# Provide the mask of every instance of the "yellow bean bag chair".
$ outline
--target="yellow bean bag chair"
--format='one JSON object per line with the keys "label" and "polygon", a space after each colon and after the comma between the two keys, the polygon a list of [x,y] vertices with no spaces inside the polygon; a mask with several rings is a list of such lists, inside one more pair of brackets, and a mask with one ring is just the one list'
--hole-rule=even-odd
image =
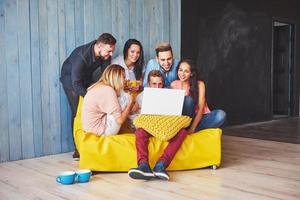
{"label": "yellow bean bag chair", "polygon": [[[77,113],[74,123],[74,140],[80,155],[79,168],[84,169],[90,169],[94,171],[127,172],[130,168],[137,167],[137,157],[135,143],[135,135],[123,129],[121,134],[110,136],[97,136],[91,133],[87,133],[82,129],[81,120],[81,113],[82,97],[79,102]],[[212,166],[216,167],[220,165],[221,159],[221,138],[222,130],[217,128],[215,129],[207,129],[188,135],[171,163],[167,169],[168,170],[181,170],[201,168]],[[163,152],[168,143],[153,137],[151,137],[149,143],[148,150],[149,148],[149,163],[152,168],[160,156]]]}

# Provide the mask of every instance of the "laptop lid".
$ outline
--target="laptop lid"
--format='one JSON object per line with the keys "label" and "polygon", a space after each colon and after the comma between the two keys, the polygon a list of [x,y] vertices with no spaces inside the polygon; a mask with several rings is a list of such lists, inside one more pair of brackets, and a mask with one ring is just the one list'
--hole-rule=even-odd
{"label": "laptop lid", "polygon": [[153,88],[145,87],[143,93],[143,97],[141,109],[141,114],[145,114],[166,115],[175,115],[180,116],[182,113],[183,104],[184,100],[185,92],[184,90],[175,89],[157,88]]}

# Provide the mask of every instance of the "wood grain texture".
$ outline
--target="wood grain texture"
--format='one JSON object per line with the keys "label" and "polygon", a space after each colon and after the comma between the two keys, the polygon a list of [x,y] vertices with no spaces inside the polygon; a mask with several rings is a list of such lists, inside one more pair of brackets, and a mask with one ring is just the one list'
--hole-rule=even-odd
{"label": "wood grain texture", "polygon": [[293,118],[285,118],[264,122],[252,123],[241,125],[225,127],[223,130],[223,134],[228,135],[235,136],[252,138],[265,140],[269,140],[283,142],[291,143],[300,144],[300,117],[295,117]]}
{"label": "wood grain texture", "polygon": [[[59,79],[62,64],[66,58],[76,47],[95,39],[103,32],[112,33],[117,40],[117,47],[113,57],[122,53],[125,42],[130,38],[136,38],[143,44],[146,62],[155,56],[154,48],[158,42],[163,41],[169,42],[171,33],[170,15],[180,12],[180,7],[173,6],[177,10],[172,10],[172,3],[177,5],[180,0],[154,0],[150,1],[144,0],[76,0],[0,0],[0,65],[0,77],[1,81],[0,90],[1,94],[0,101],[0,126],[1,130],[0,141],[0,162],[11,160],[15,160],[70,151],[74,150],[71,122],[71,111]],[[174,52],[178,52],[175,48],[180,48],[180,38],[176,39],[173,45]],[[174,55],[179,59],[179,53]]]}
{"label": "wood grain texture", "polygon": [[18,48],[20,80],[20,112],[21,122],[22,158],[30,158],[35,156],[34,149],[33,121],[33,114],[32,109],[33,105],[32,98],[32,82],[27,80],[32,80],[31,67],[31,61],[29,58],[31,57],[30,44],[30,20],[29,16],[30,12],[29,5],[29,0],[22,1],[18,1],[17,7],[18,11],[18,21],[17,25],[18,39],[18,46],[22,48]]}
{"label": "wood grain texture", "polygon": [[[0,125],[1,129],[0,140],[0,162],[4,161],[9,160],[9,133],[8,118],[7,114],[8,112],[7,85],[7,68],[5,60],[6,59],[5,48],[5,41],[2,39],[0,39],[0,95],[0,108]],[[5,38],[5,11],[4,2],[0,1],[0,38]]]}
{"label": "wood grain texture", "polygon": [[50,154],[61,153],[61,132],[60,125],[61,127],[60,112],[60,91],[59,89],[61,84],[58,77],[60,76],[59,53],[59,40],[58,27],[59,29],[58,22],[58,5],[57,1],[47,1],[48,21],[48,54],[47,75],[49,87],[49,106],[48,110],[49,116],[49,136],[48,138],[49,148],[48,150]]}
{"label": "wood grain texture", "polygon": [[283,199],[296,200],[300,198],[300,194],[299,190],[300,184],[300,157],[299,159],[300,147],[298,144],[292,144],[228,136],[223,136],[222,146],[223,148],[222,166],[216,170],[209,169],[211,168],[173,172],[169,172],[171,178],[169,182],[157,180],[145,181],[141,181],[130,179],[127,173],[98,173],[93,175],[89,183],[66,186],[56,183],[55,178],[61,171],[70,170],[77,170],[77,161],[72,161],[70,153],[18,161],[4,163],[0,164],[0,197],[7,200],[30,199],[119,199],[125,200],[140,199],[189,199],[193,200],[198,199],[225,199],[238,200],[243,199],[252,200],[261,199],[265,200],[278,199]]}
{"label": "wood grain texture", "polygon": [[32,117],[33,124],[34,146],[35,156],[39,156],[43,155],[43,136],[42,117],[42,113],[41,90],[41,75],[40,58],[40,54],[39,19],[39,0],[30,0],[30,34],[31,56],[31,67],[32,81],[31,79],[32,85],[32,101],[33,119]]}
{"label": "wood grain texture", "polygon": [[43,155],[47,155],[51,154],[51,132],[50,115],[49,110],[50,104],[49,71],[49,55],[48,50],[49,52],[48,29],[48,19],[47,0],[40,0],[39,3],[39,29],[40,51],[40,55],[41,83],[40,81],[41,89],[41,95],[40,99],[42,108],[42,120],[43,140],[41,141],[43,145]]}
{"label": "wood grain texture", "polygon": [[20,110],[21,106],[20,85],[19,58],[18,51],[14,48],[18,46],[18,32],[14,30],[18,19],[17,6],[17,0],[13,0],[11,1],[5,2],[5,47],[14,47],[12,48],[5,48],[6,54],[7,78],[7,89],[8,109],[7,118],[8,116],[9,138],[9,154],[10,160],[17,160],[22,158],[21,120]]}

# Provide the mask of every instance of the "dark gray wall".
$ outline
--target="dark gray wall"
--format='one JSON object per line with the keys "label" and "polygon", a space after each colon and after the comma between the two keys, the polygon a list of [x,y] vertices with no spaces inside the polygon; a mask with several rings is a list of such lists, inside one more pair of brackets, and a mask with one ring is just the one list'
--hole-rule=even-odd
{"label": "dark gray wall", "polygon": [[[300,49],[300,44],[298,38],[300,38],[300,32],[297,26],[300,25],[300,7],[296,0],[280,1],[269,0],[263,1],[240,1],[234,0],[228,1],[206,0],[190,1],[182,1],[182,41],[181,56],[191,58],[197,61],[199,71],[206,82],[208,103],[211,108],[222,108],[227,112],[228,116],[227,124],[238,124],[250,122],[270,120],[272,116],[271,74],[272,70],[272,19],[283,20],[289,22],[294,23],[296,27],[296,49]],[[300,57],[295,51],[295,59],[293,83],[294,92],[292,114],[298,116],[299,104],[299,71]]]}

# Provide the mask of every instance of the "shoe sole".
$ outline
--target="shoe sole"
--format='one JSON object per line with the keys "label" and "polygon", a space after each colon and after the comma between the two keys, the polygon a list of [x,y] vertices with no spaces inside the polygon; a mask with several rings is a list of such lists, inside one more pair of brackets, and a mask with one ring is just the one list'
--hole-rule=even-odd
{"label": "shoe sole", "polygon": [[133,169],[131,170],[129,170],[128,173],[129,176],[134,179],[149,180],[155,177],[153,173],[146,173],[139,170]]}
{"label": "shoe sole", "polygon": [[153,172],[155,176],[159,178],[160,179],[165,180],[169,180],[169,176],[164,173],[157,172]]}

